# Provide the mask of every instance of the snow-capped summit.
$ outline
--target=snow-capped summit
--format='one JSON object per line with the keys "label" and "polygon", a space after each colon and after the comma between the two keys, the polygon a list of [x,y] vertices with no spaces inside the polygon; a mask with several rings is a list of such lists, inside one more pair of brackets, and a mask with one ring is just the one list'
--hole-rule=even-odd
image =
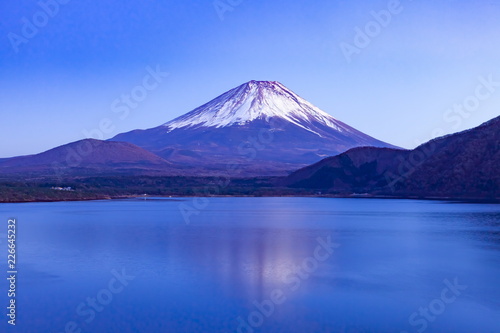
{"label": "snow-capped summit", "polygon": [[[250,81],[227,92],[186,114],[157,127],[145,130],[137,130],[117,135],[111,140],[129,142],[150,151],[171,162],[182,165],[191,170],[203,168],[209,172],[244,175],[268,175],[285,174],[301,167],[318,161],[323,158],[341,153],[351,148],[362,146],[389,147],[393,146],[369,136],[338,120],[297,95],[278,82],[272,81]],[[238,164],[238,170],[227,171],[227,165]]]}
{"label": "snow-capped summit", "polygon": [[223,94],[209,102],[186,114],[164,124],[164,126],[170,130],[187,127],[196,127],[200,126],[217,128],[235,125],[245,125],[257,119],[269,121],[272,117],[278,117],[316,134],[311,124],[317,122],[338,131],[345,131],[344,124],[291,91],[277,81],[250,81],[235,88]]}

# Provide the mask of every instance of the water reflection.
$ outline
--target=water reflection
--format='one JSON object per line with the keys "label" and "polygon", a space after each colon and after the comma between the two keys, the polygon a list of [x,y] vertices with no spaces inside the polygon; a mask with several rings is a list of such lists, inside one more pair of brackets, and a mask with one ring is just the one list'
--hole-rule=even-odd
{"label": "water reflection", "polygon": [[[68,319],[75,319],[75,307],[88,296],[94,295],[110,280],[110,270],[123,268],[138,278],[84,331],[95,332],[235,332],[237,325],[236,318],[247,315],[256,309],[252,302],[268,299],[275,288],[287,290],[287,301],[259,328],[260,332],[398,332],[412,329],[408,322],[409,315],[438,296],[444,280],[457,278],[469,287],[466,293],[432,324],[426,332],[500,332],[498,317],[500,310],[499,263],[500,207],[493,205],[471,205],[416,201],[289,198],[213,198],[209,207],[194,218],[191,225],[184,224],[176,201],[121,201],[23,205],[19,214],[19,256],[22,266],[20,306],[24,311],[19,332],[31,332],[34,326],[41,331],[61,331]],[[292,283],[284,279],[308,258],[314,256],[318,237],[329,237],[340,246],[325,260],[320,262],[309,277],[301,281],[300,289],[291,290]],[[6,205],[0,208],[9,215],[20,206]]]}
{"label": "water reflection", "polygon": [[[283,287],[286,283],[285,278],[297,269],[295,267],[302,265],[303,259],[314,256],[314,251],[318,244],[316,238],[321,236],[330,235],[323,231],[312,232],[305,230],[300,230],[237,228],[230,228],[222,230],[211,227],[204,227],[189,231],[178,229],[168,240],[168,250],[180,255],[176,260],[177,265],[193,268],[200,275],[222,285],[223,289],[227,295],[236,295],[240,298],[250,300],[267,298],[272,289]],[[158,264],[168,258],[168,254],[164,252],[164,256],[157,256]]]}

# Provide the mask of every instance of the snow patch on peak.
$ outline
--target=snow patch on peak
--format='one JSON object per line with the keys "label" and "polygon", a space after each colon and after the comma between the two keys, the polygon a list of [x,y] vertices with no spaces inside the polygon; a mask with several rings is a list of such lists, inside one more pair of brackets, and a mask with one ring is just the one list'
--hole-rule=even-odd
{"label": "snow patch on peak", "polygon": [[258,119],[269,121],[270,118],[277,117],[281,118],[318,135],[320,135],[311,128],[313,123],[319,123],[340,132],[349,131],[349,127],[294,93],[277,81],[250,81],[223,94],[198,108],[163,125],[170,131],[180,128],[189,127],[214,127],[241,126]]}

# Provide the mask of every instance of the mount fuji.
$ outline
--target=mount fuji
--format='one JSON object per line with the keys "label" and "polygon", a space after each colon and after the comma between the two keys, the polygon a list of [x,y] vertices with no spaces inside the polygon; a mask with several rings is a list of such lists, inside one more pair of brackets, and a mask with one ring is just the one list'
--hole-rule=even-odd
{"label": "mount fuji", "polygon": [[229,168],[235,169],[234,165],[238,165],[237,171],[247,175],[277,175],[284,174],[327,157],[341,153],[355,147],[365,146],[398,148],[363,133],[336,119],[291,91],[278,82],[264,81],[250,81],[231,90],[192,111],[155,128],[140,130],[119,134],[110,140],[128,142],[145,149],[171,162],[194,170],[223,171]]}

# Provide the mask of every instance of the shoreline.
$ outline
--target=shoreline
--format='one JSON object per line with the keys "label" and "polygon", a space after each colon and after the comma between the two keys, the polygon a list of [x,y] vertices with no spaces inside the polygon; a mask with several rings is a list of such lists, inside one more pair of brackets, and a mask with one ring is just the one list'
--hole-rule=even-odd
{"label": "shoreline", "polygon": [[150,195],[146,196],[136,195],[105,196],[88,198],[71,198],[49,199],[18,200],[6,201],[0,201],[0,204],[46,203],[69,202],[101,201],[108,200],[118,200],[137,199],[147,201],[147,198],[183,198],[187,199],[194,198],[281,198],[317,198],[348,199],[375,199],[398,200],[412,200],[437,201],[457,203],[484,204],[500,204],[500,198],[488,198],[444,197],[428,196],[430,197],[410,195],[405,196],[373,195],[358,195],[354,194],[350,195],[307,195],[302,195],[209,195],[205,196],[195,195]]}

